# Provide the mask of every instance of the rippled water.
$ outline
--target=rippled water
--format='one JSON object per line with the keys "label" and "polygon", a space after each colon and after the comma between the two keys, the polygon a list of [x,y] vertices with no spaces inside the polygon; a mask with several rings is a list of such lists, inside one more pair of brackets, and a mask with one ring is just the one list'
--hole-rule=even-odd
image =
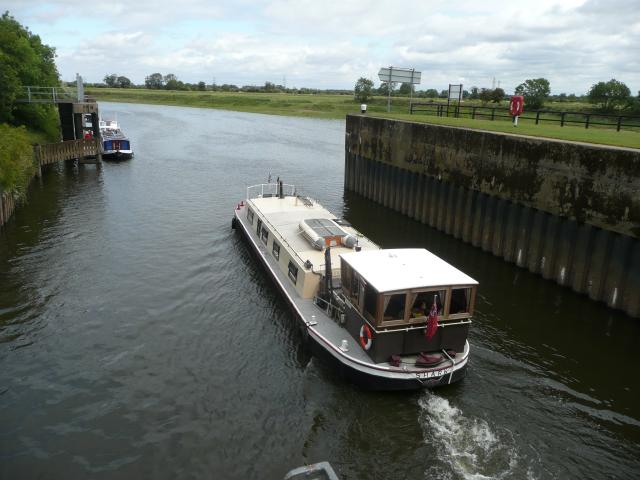
{"label": "rippled water", "polygon": [[[343,479],[636,478],[640,475],[640,378],[633,368],[640,364],[640,323],[343,190],[344,122],[303,119],[172,107],[102,104],[103,117],[117,116],[137,152],[132,162],[50,170],[0,237],[0,478],[281,478],[287,470],[306,463],[329,459]],[[438,391],[396,394],[364,392],[338,378],[332,369],[311,357],[283,300],[230,225],[233,205],[243,197],[246,185],[265,181],[269,172],[297,185],[385,247],[425,246],[464,270],[482,283],[472,335],[472,359],[468,377],[461,383]]]}

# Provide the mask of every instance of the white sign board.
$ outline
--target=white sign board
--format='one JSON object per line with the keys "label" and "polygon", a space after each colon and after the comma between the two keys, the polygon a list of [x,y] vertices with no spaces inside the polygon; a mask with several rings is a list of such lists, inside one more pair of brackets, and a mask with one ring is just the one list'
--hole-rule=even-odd
{"label": "white sign board", "polygon": [[449,92],[449,99],[452,100],[459,100],[462,96],[462,86],[461,84],[459,85],[450,85]]}
{"label": "white sign board", "polygon": [[392,67],[384,67],[379,70],[378,74],[380,81],[385,82],[407,83],[414,84],[421,84],[421,72],[412,69]]}

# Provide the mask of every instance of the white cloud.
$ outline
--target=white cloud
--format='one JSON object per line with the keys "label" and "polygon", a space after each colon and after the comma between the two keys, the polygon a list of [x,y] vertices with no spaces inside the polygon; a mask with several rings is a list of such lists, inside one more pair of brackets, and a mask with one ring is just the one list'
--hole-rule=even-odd
{"label": "white cloud", "polygon": [[99,3],[90,7],[81,0],[8,0],[8,10],[51,46],[59,46],[58,68],[66,79],[78,71],[89,81],[98,81],[111,71],[127,76],[139,83],[152,72],[173,73],[186,82],[209,81],[215,76],[218,83],[259,84],[269,81],[280,82],[285,75],[288,85],[351,88],[358,76],[367,76],[377,81],[377,69],[384,65],[409,66],[423,71],[423,88],[443,88],[463,77],[466,85],[489,86],[495,76],[508,91],[527,78],[548,77],[554,92],[585,92],[593,83],[614,77],[625,82],[635,93],[640,87],[640,15],[636,0],[556,0],[479,2],[470,0],[440,0],[392,5],[383,0],[325,0],[226,1],[184,0],[177,4],[159,7],[155,0],[140,0],[130,3],[119,0],[111,4]]}

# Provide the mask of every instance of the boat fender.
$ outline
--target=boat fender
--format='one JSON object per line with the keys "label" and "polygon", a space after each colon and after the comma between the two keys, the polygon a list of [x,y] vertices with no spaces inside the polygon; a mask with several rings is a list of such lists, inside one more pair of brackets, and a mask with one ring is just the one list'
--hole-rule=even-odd
{"label": "boat fender", "polygon": [[360,332],[359,341],[363,349],[367,351],[371,348],[373,339],[373,335],[371,329],[366,323],[361,326]]}
{"label": "boat fender", "polygon": [[301,232],[315,249],[322,251],[325,246],[325,239],[316,233],[303,219],[299,224],[300,230]]}
{"label": "boat fender", "polygon": [[357,239],[354,235],[346,234],[342,239],[342,243],[345,247],[350,248],[354,248],[357,244]]}
{"label": "boat fender", "polygon": [[236,229],[237,225],[237,220],[235,216],[232,219],[231,225],[232,229]]}

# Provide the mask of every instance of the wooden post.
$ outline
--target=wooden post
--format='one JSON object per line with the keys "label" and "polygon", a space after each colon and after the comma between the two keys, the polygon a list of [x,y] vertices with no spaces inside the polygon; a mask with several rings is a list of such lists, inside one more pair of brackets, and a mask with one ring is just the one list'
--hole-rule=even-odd
{"label": "wooden post", "polygon": [[585,128],[588,129],[589,127],[590,118],[590,114],[585,114]]}
{"label": "wooden post", "polygon": [[617,125],[617,131],[620,131],[621,129],[621,124],[622,116],[618,116]]}
{"label": "wooden post", "polygon": [[540,113],[542,112],[538,111],[537,110],[536,115],[535,124],[538,125],[539,123]]}
{"label": "wooden post", "polygon": [[561,112],[561,116],[560,125],[562,127],[564,126],[565,118],[565,112]]}
{"label": "wooden post", "polygon": [[38,145],[34,145],[33,150],[33,160],[36,168],[35,175],[37,178],[41,179],[42,176],[41,165],[40,155],[41,149],[40,145],[36,144]]}

